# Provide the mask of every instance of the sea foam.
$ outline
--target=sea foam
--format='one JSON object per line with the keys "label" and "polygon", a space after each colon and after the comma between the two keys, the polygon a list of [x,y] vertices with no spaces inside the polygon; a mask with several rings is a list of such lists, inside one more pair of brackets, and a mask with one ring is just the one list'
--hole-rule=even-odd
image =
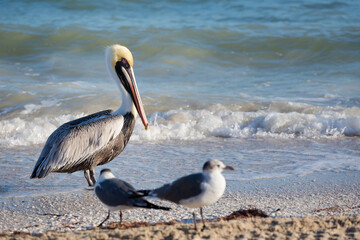
{"label": "sea foam", "polygon": [[[273,107],[265,110],[261,109],[254,111],[245,111],[230,109],[225,107],[194,110],[185,110],[181,109],[162,112],[158,112],[148,115],[150,126],[149,130],[145,131],[140,121],[136,121],[136,126],[133,134],[131,138],[132,141],[152,141],[181,140],[185,141],[192,140],[197,140],[209,138],[237,138],[260,137],[283,138],[330,138],[348,136],[360,136],[360,125],[359,108],[345,109],[347,108],[318,108],[315,110],[312,108],[299,109],[297,105],[296,111],[273,111]],[[53,118],[47,117],[30,119],[26,119],[21,116],[15,118],[0,121],[0,134],[1,132],[0,146],[25,146],[33,144],[43,144],[51,133],[62,124],[85,115],[84,113],[75,115],[61,115]]]}
{"label": "sea foam", "polygon": [[[308,138],[336,137],[345,136],[360,136],[360,117],[337,110],[327,110],[325,109],[315,113],[287,112],[271,112],[264,110],[260,110],[253,112],[246,112],[226,110],[215,111],[207,110],[179,110],[153,114],[149,117],[150,125],[149,131],[143,131],[140,126],[136,128],[132,138],[134,140],[194,140],[212,137],[231,138],[262,137],[289,138],[293,138],[297,137]],[[137,125],[141,125],[138,121]]]}
{"label": "sea foam", "polygon": [[58,127],[63,123],[67,122],[72,120],[83,116],[83,114],[78,115],[62,115],[55,118],[35,118],[32,120],[27,120],[23,118],[19,117],[7,120],[0,121],[0,132],[1,136],[0,141],[0,146],[4,147],[19,146],[26,146],[36,144],[44,144],[50,134]]}

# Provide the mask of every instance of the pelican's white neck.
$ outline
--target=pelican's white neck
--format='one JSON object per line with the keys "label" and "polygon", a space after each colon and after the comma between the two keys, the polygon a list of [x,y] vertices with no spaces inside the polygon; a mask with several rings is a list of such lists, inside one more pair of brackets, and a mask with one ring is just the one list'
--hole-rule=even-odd
{"label": "pelican's white neck", "polygon": [[135,106],[129,93],[126,91],[121,82],[115,71],[115,69],[112,63],[113,59],[113,55],[112,50],[111,48],[107,48],[105,54],[105,59],[107,70],[110,76],[115,82],[121,94],[121,106],[112,114],[120,114],[123,115],[123,116],[131,111],[135,118],[137,117],[137,111]]}

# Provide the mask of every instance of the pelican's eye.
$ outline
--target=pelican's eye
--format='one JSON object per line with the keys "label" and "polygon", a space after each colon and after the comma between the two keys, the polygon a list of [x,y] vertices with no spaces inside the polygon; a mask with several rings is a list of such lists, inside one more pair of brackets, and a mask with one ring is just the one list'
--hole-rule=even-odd
{"label": "pelican's eye", "polygon": [[125,68],[129,68],[130,66],[128,62],[125,58],[122,58],[121,60],[122,64]]}

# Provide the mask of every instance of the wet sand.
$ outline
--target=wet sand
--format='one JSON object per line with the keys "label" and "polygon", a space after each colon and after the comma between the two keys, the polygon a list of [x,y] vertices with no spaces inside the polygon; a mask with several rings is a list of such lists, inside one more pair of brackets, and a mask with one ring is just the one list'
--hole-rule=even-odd
{"label": "wet sand", "polygon": [[[8,198],[2,199],[0,214],[0,238],[32,238],[49,239],[66,238],[71,239],[88,238],[103,239],[117,237],[125,239],[151,239],[166,238],[170,239],[223,238],[237,239],[258,238],[275,238],[279,239],[292,238],[316,239],[320,238],[353,239],[360,238],[360,192],[359,175],[356,171],[352,173],[339,173],[317,174],[302,176],[273,179],[263,179],[247,181],[228,181],[228,185],[225,195],[216,203],[203,209],[209,228],[202,232],[194,232],[192,218],[192,210],[168,202],[149,199],[154,203],[171,207],[172,211],[167,211],[136,209],[124,211],[124,222],[145,222],[149,225],[164,222],[172,222],[177,224],[166,226],[151,226],[136,228],[111,230],[95,228],[106,216],[106,209],[98,200],[92,191],[80,189],[67,193],[26,197]],[[240,209],[248,209],[255,208],[265,211],[270,217],[260,219],[256,218],[217,222],[220,218]],[[119,220],[119,215],[116,211],[105,225],[106,227]]]}

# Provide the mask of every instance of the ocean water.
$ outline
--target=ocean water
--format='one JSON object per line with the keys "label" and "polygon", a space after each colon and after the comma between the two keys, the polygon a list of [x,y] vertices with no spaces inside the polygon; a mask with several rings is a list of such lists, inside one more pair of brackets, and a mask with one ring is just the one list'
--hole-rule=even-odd
{"label": "ocean water", "polygon": [[140,187],[157,185],[191,172],[199,171],[205,161],[211,158],[217,158],[234,167],[237,171],[225,174],[230,183],[252,180],[333,172],[360,172],[360,47],[360,3],[356,1],[219,1],[215,2],[199,1],[195,3],[190,1],[58,1],[0,1],[0,198],[37,195],[52,192],[65,192],[83,189],[86,183],[81,172],[70,174],[51,174],[42,180],[30,180],[29,176],[47,138],[62,123],[103,109],[117,109],[120,105],[120,95],[106,71],[104,59],[104,48],[117,42],[126,46],[133,52],[136,78],[151,128],[145,132],[138,119],[132,138],[124,152],[107,165],[120,177]]}

